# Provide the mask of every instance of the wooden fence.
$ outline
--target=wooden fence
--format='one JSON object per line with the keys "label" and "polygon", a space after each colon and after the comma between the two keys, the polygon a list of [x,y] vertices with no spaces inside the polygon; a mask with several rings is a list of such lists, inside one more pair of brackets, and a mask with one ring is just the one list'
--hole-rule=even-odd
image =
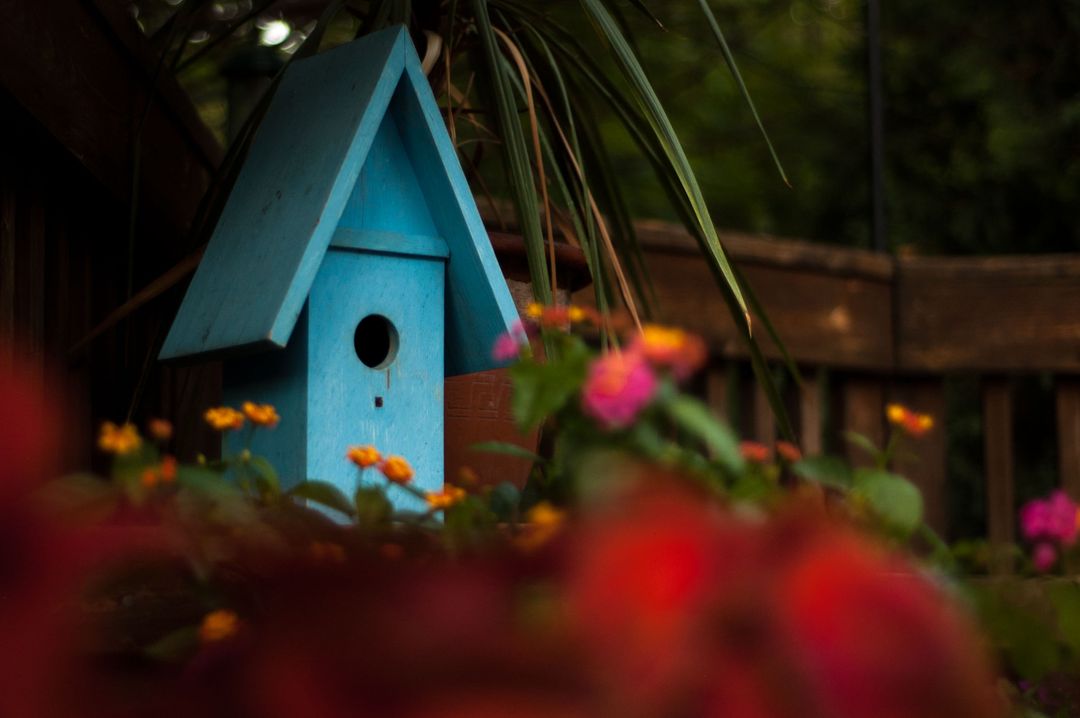
{"label": "wooden fence", "polygon": [[[1018,375],[1051,374],[1056,398],[1057,449],[1060,483],[1073,497],[1080,498],[1080,255],[963,258],[895,257],[798,241],[726,234],[724,244],[739,265],[805,378],[801,387],[789,381],[785,396],[803,449],[809,454],[846,445],[836,437],[842,429],[855,430],[880,443],[886,437],[884,406],[898,400],[936,417],[935,427],[918,445],[918,459],[898,466],[923,490],[929,523],[944,534],[949,532],[945,380],[955,375],[977,375],[980,383],[987,528],[992,543],[1014,540],[1016,510],[1014,487],[1014,398],[1011,380]],[[639,230],[662,318],[702,334],[710,345],[713,357],[702,390],[718,412],[730,411],[733,392],[741,384],[733,376],[747,377],[747,351],[693,239],[683,229],[659,223],[641,223]],[[741,427],[748,435],[770,444],[776,435],[774,420],[761,388],[743,381]],[[756,334],[769,358],[780,359],[759,321]],[[866,459],[849,446],[849,457],[857,463]]]}

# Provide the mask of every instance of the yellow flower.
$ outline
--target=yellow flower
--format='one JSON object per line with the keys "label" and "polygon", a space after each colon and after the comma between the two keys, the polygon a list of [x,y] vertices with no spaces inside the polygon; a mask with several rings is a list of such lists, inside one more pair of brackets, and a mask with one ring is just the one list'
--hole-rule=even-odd
{"label": "yellow flower", "polygon": [[541,502],[530,509],[526,514],[526,522],[515,542],[518,547],[526,551],[533,551],[544,545],[559,533],[566,520],[566,514],[549,503]]}
{"label": "yellow flower", "polygon": [[467,495],[465,490],[458,487],[447,484],[441,492],[429,492],[425,495],[425,499],[432,510],[440,510],[448,508],[462,501]]}
{"label": "yellow flower", "polygon": [[141,444],[141,439],[135,426],[129,423],[119,426],[111,422],[103,422],[98,439],[98,447],[104,452],[119,455],[127,455],[138,449]]}
{"label": "yellow flower", "polygon": [[887,404],[886,411],[886,415],[889,422],[895,425],[901,425],[908,411],[904,406],[895,403]]}
{"label": "yellow flower", "polygon": [[245,420],[244,415],[240,412],[230,407],[209,408],[204,415],[205,420],[213,429],[220,431],[241,429]]}
{"label": "yellow flower", "polygon": [[357,465],[359,468],[364,469],[377,464],[381,458],[379,451],[373,446],[369,445],[357,446],[350,447],[346,455],[347,459]]}
{"label": "yellow flower", "polygon": [[235,612],[225,609],[220,609],[207,614],[204,618],[199,629],[199,638],[204,644],[223,640],[236,634],[239,628],[239,618]]}
{"label": "yellow flower", "polygon": [[156,418],[149,420],[147,428],[149,435],[157,441],[162,442],[167,441],[173,436],[173,427],[171,423],[165,419]]}
{"label": "yellow flower", "polygon": [[391,482],[399,484],[406,484],[410,482],[414,475],[414,471],[407,461],[403,457],[397,456],[390,456],[379,467],[384,476]]}
{"label": "yellow flower", "polygon": [[536,302],[529,303],[526,308],[526,316],[537,321],[543,316],[545,308],[543,304]]}
{"label": "yellow flower", "polygon": [[242,407],[243,413],[252,424],[272,428],[279,423],[280,418],[274,406],[270,404],[258,404],[248,401],[243,403]]}
{"label": "yellow flower", "polygon": [[639,351],[654,366],[670,369],[677,379],[685,379],[699,369],[707,360],[707,351],[704,341],[698,336],[677,328],[647,323],[631,345],[634,350]]}

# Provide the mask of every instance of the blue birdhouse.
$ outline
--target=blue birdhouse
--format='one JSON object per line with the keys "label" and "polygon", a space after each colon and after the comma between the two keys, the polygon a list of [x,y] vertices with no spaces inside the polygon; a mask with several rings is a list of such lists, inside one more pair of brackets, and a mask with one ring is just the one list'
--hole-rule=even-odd
{"label": "blue birdhouse", "polygon": [[[275,430],[257,432],[252,450],[271,459],[284,480],[323,479],[351,494],[358,472],[344,457],[350,444],[374,444],[385,454],[402,455],[414,466],[416,488],[436,491],[443,486],[443,377],[491,369],[490,346],[518,316],[410,36],[396,27],[292,64],[284,74],[161,351],[161,360],[224,358],[224,399],[231,405],[246,400],[274,404],[283,418]],[[415,499],[402,491],[391,497],[400,508],[416,508]]]}

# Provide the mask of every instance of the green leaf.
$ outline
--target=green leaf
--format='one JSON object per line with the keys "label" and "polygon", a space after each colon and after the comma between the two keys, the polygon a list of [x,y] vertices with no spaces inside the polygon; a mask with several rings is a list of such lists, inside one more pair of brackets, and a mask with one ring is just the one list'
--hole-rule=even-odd
{"label": "green leaf", "polygon": [[772,157],[774,163],[782,179],[786,185],[791,186],[777,154],[770,140],[754,103],[739,71],[733,54],[709,5],[707,0],[698,0],[700,8],[706,17],[726,63],[736,82],[740,91],[750,110]]}
{"label": "green leaf", "polygon": [[281,494],[279,477],[276,471],[272,465],[265,457],[259,456],[253,456],[248,460],[248,465],[254,473],[256,485],[260,492],[265,497],[277,497]]}
{"label": "green leaf", "polygon": [[497,485],[488,496],[488,503],[491,510],[500,521],[517,521],[521,499],[521,492],[514,484],[504,481]]}
{"label": "green leaf", "polygon": [[174,663],[183,661],[192,656],[198,647],[198,628],[190,626],[169,633],[157,641],[143,649],[143,653],[150,658],[160,661]]}
{"label": "green leaf", "polygon": [[624,36],[618,24],[600,0],[581,0],[582,4],[596,24],[600,35],[608,42],[627,81],[635,92],[635,98],[658,139],[668,161],[677,173],[682,189],[692,209],[695,222],[706,240],[704,246],[707,255],[722,274],[729,289],[744,316],[748,314],[746,302],[721,244],[697,180],[668,116],[632,48]]}
{"label": "green leaf", "polygon": [[508,371],[514,383],[512,406],[515,421],[522,430],[528,430],[560,410],[578,393],[585,379],[589,357],[588,350],[581,344],[569,344],[565,354],[559,361],[548,363],[532,361],[521,361],[509,367]]}
{"label": "green leaf", "polygon": [[795,463],[792,467],[792,471],[797,475],[804,478],[829,487],[844,490],[850,489],[852,485],[852,471],[849,465],[844,460],[837,457],[821,455],[805,458]]}
{"label": "green leaf", "polygon": [[378,528],[388,525],[393,513],[392,505],[381,488],[375,487],[361,487],[355,492],[354,499],[357,521],[360,526],[369,529]]}
{"label": "green leaf", "polygon": [[680,395],[665,403],[664,408],[672,419],[684,430],[703,442],[720,463],[733,475],[741,475],[745,468],[745,461],[741,453],[738,440],[730,428],[716,418],[704,403],[692,397]]}
{"label": "green leaf", "polygon": [[1073,580],[1053,582],[1048,590],[1049,595],[1057,612],[1057,618],[1058,634],[1070,649],[1073,654],[1074,659],[1080,658],[1080,586]]}
{"label": "green leaf", "polygon": [[502,56],[488,11],[488,0],[472,0],[475,24],[479,37],[489,83],[488,91],[495,108],[512,192],[525,245],[534,298],[544,304],[552,304],[552,290],[549,279],[543,232],[540,221],[539,201],[533,175],[533,168],[521,121],[508,78],[503,73],[508,71],[501,60]]}
{"label": "green leaf", "polygon": [[906,537],[913,533],[922,520],[923,503],[921,494],[916,486],[903,477],[883,470],[871,469],[860,469],[855,472],[853,489],[853,493],[864,498],[876,514],[891,528],[899,532]]}
{"label": "green leaf", "polygon": [[288,495],[292,497],[313,501],[323,506],[340,512],[351,517],[356,513],[352,502],[335,486],[327,482],[314,480],[308,480],[289,490]]}
{"label": "green leaf", "polygon": [[852,431],[845,431],[842,435],[847,442],[863,450],[876,460],[880,458],[882,451],[869,438],[862,434]]}
{"label": "green leaf", "polygon": [[546,463],[545,459],[534,452],[512,443],[499,441],[487,441],[473,444],[469,447],[471,450],[480,452],[503,455],[525,459],[538,463]]}

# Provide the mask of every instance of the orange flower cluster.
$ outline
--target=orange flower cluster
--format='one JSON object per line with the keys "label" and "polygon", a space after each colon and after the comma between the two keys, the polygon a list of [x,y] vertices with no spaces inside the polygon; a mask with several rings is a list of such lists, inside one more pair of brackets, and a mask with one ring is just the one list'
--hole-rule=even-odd
{"label": "orange flower cluster", "polygon": [[431,510],[443,510],[451,507],[464,500],[467,494],[464,489],[448,484],[439,492],[429,492],[424,496]]}
{"label": "orange flower cluster", "polygon": [[171,423],[165,419],[155,418],[149,421],[147,425],[147,430],[149,434],[155,441],[162,442],[168,441],[173,436],[173,427]]}
{"label": "orange flower cluster", "polygon": [[129,423],[119,426],[111,422],[104,422],[101,427],[98,439],[99,450],[119,456],[127,455],[135,451],[141,446],[142,440],[135,426]]}
{"label": "orange flower cluster", "polygon": [[248,401],[243,403],[242,408],[243,413],[252,424],[265,427],[272,428],[276,426],[280,421],[280,417],[276,411],[275,407],[269,404],[258,404]]}
{"label": "orange flower cluster", "polygon": [[[774,453],[765,445],[759,442],[746,440],[740,443],[740,451],[744,459],[752,463],[767,463]],[[801,450],[793,443],[781,440],[775,444],[775,454],[788,463],[794,463],[802,459]]]}
{"label": "orange flower cluster", "polygon": [[244,414],[234,408],[222,406],[209,409],[205,412],[204,417],[205,421],[214,429],[220,431],[233,430],[237,430],[243,427],[245,420]]}
{"label": "orange flower cluster", "polygon": [[221,641],[231,637],[238,632],[240,624],[239,618],[235,612],[225,609],[220,609],[207,614],[204,618],[199,628],[199,638],[203,644]]}
{"label": "orange flower cluster", "polygon": [[354,446],[350,447],[346,455],[347,459],[361,469],[365,469],[378,464],[381,458],[379,451],[373,446],[368,445],[362,446]]}
{"label": "orange flower cluster", "polygon": [[917,438],[923,436],[933,427],[934,423],[932,416],[915,412],[900,404],[893,403],[888,405],[886,409],[886,415],[889,422],[898,427],[908,435]]}
{"label": "orange flower cluster", "polygon": [[685,379],[699,369],[705,362],[707,355],[706,347],[702,338],[681,329],[647,323],[633,341],[629,350],[638,352],[655,367],[670,370],[677,380]]}
{"label": "orange flower cluster", "polygon": [[566,513],[556,508],[547,502],[542,502],[529,509],[525,517],[526,523],[521,532],[516,538],[515,543],[519,548],[526,552],[533,551],[548,543],[561,531],[566,521]]}
{"label": "orange flower cluster", "polygon": [[171,484],[176,480],[178,472],[178,462],[175,456],[167,455],[163,457],[159,466],[145,468],[140,476],[140,483],[145,487],[149,489],[153,488],[161,484]]}
{"label": "orange flower cluster", "polygon": [[411,466],[403,457],[397,456],[390,456],[385,459],[380,466],[380,470],[387,479],[394,483],[403,485],[409,483],[414,476],[414,472]]}
{"label": "orange flower cluster", "polygon": [[600,322],[600,316],[593,308],[574,305],[563,305],[547,306],[535,302],[528,305],[526,309],[526,317],[531,320],[546,328],[563,328],[573,324],[586,324],[594,326],[598,326]]}

